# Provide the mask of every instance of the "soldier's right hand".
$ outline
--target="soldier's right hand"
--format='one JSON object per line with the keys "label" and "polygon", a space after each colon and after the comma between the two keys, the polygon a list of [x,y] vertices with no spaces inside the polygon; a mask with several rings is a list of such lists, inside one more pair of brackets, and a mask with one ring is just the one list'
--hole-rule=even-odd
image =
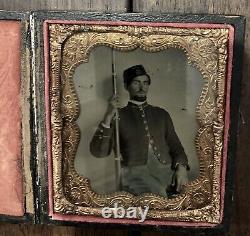
{"label": "soldier's right hand", "polygon": [[113,95],[113,96],[109,98],[108,103],[107,109],[104,117],[103,122],[104,124],[110,126],[112,120],[116,112],[119,105],[118,95],[117,97],[117,95]]}

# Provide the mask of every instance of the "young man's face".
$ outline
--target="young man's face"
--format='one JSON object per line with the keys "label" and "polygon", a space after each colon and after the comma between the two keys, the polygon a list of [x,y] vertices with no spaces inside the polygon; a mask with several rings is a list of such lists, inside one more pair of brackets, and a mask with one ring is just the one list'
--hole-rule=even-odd
{"label": "young man's face", "polygon": [[148,76],[144,75],[142,75],[134,78],[130,84],[131,85],[126,86],[127,91],[129,92],[130,98],[131,99],[138,101],[142,101],[142,102],[146,100],[149,87],[149,80]]}

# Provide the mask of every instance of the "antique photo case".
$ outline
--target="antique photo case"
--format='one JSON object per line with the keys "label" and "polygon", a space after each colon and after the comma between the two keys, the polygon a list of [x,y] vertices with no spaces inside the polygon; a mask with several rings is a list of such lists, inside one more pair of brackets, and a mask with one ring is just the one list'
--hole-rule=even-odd
{"label": "antique photo case", "polygon": [[[225,227],[230,214],[225,208],[230,202],[232,191],[233,159],[235,151],[239,98],[244,29],[244,18],[239,16],[230,17],[224,16],[172,15],[79,13],[71,14],[54,12],[33,14],[38,28],[43,29],[43,40],[37,29],[36,35],[44,49],[44,57],[36,59],[44,62],[45,73],[44,94],[39,93],[44,102],[37,114],[45,114],[42,124],[46,130],[42,131],[39,156],[46,151],[46,156],[41,161],[46,169],[40,166],[42,181],[41,187],[48,195],[40,196],[41,212],[45,221],[74,222],[153,227],[176,227],[216,229]],[[105,218],[102,213],[103,208],[113,209],[117,205],[125,209],[149,207],[145,220],[141,223],[138,211],[134,218],[126,217],[113,217]],[[188,182],[184,182],[180,190],[169,191],[169,187],[176,187],[173,180],[181,166],[185,167],[188,177]],[[112,118],[107,125],[106,119],[114,100],[119,100],[118,110],[113,109]],[[147,187],[141,189],[142,176],[146,176]],[[133,97],[133,92],[143,99]],[[47,196],[48,205],[43,203]]]}

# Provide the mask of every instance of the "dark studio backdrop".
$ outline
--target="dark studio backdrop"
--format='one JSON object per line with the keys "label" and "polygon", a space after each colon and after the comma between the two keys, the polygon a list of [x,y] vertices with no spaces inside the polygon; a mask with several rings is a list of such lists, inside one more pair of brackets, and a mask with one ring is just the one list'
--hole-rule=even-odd
{"label": "dark studio backdrop", "polygon": [[[243,79],[242,81],[241,104],[240,106],[241,114],[239,125],[239,133],[237,137],[237,152],[235,159],[233,209],[230,230],[227,234],[218,234],[216,235],[245,236],[250,235],[250,203],[249,199],[250,191],[249,183],[250,179],[249,171],[250,167],[248,147],[250,142],[250,107],[250,82],[247,75],[250,75],[250,42],[249,38],[250,28],[248,22],[250,19],[250,5],[248,0],[209,0],[205,1],[199,0],[174,0],[172,1],[158,0],[153,1],[149,0],[117,0],[90,0],[86,1],[76,0],[43,0],[45,1],[31,0],[22,1],[18,0],[0,0],[0,9],[5,10],[15,10],[19,11],[36,10],[59,10],[108,11],[125,12],[129,11],[140,12],[158,12],[181,13],[221,14],[244,15],[247,21],[246,30]],[[7,223],[0,223],[0,235],[69,235],[86,235],[90,236],[99,235],[129,235],[128,230],[114,229],[105,229],[53,226],[14,225]],[[153,96],[157,91],[157,85],[154,81],[154,76],[158,81],[165,76],[157,73],[157,68],[152,67],[150,72],[153,74],[152,83],[149,93],[149,100],[152,104],[161,106],[161,100],[168,100],[164,97],[157,101]],[[185,55],[179,51],[175,53],[172,49],[173,56],[179,56],[173,53],[179,54],[184,60],[178,60],[179,63],[185,65],[182,69],[193,78],[195,74],[198,80],[200,75],[196,70],[191,67],[186,65],[185,59]],[[182,124],[178,123],[178,112],[184,112],[186,110],[176,110],[169,105],[165,108],[169,110],[173,119],[177,122],[176,127],[177,133]],[[142,236],[171,235],[176,236],[183,235],[183,233],[167,233],[151,232],[142,232]],[[177,108],[181,108],[193,107],[193,101],[185,101],[179,98]],[[105,98],[109,96],[108,88],[102,95],[97,104],[100,104],[100,115],[102,112],[103,106]],[[75,77],[80,76],[82,70],[84,70],[84,65],[77,68]],[[182,85],[179,91],[192,92],[186,85]],[[117,68],[121,72],[126,65],[126,59],[124,59],[124,64],[119,64]],[[192,165],[197,168],[197,159],[194,158]],[[187,148],[191,154],[195,152],[187,144]],[[79,165],[80,158],[76,158],[77,167]],[[124,102],[126,99],[126,94],[122,94]],[[180,139],[191,139],[185,136]],[[134,55],[132,58],[140,57],[140,51],[139,56]],[[173,66],[178,68],[178,62]],[[93,128],[97,124],[93,122]],[[79,172],[84,170],[79,168]],[[194,171],[193,176],[197,175]],[[128,52],[126,56],[130,56]],[[91,134],[91,130],[87,131]],[[196,91],[200,88],[195,88]]]}

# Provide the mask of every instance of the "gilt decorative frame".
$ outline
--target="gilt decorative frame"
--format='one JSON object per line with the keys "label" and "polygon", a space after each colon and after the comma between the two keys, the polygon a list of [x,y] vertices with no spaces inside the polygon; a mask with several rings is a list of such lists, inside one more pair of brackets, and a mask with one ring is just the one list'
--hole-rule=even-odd
{"label": "gilt decorative frame", "polygon": [[[47,59],[47,76],[48,80],[47,93],[49,99],[46,110],[47,115],[48,145],[48,153],[51,163],[49,170],[50,185],[49,189],[51,215],[55,214],[72,216],[77,216],[77,221],[88,221],[86,216],[100,218],[102,207],[112,206],[115,201],[125,207],[146,205],[150,207],[145,224],[200,226],[214,226],[222,223],[224,202],[226,169],[228,146],[228,138],[230,114],[230,99],[234,35],[234,29],[231,25],[196,23],[167,23],[95,21],[57,21],[49,20],[44,23],[45,37],[45,49],[49,53]],[[196,111],[199,127],[195,142],[200,164],[200,173],[197,179],[187,184],[183,193],[172,199],[167,199],[151,194],[137,196],[124,192],[101,195],[92,191],[89,180],[78,174],[74,168],[74,159],[80,138],[80,130],[76,123],[79,113],[79,102],[73,80],[74,71],[79,64],[87,62],[92,49],[100,45],[104,45],[122,51],[127,51],[138,48],[151,52],[161,51],[170,48],[177,48],[185,52],[189,63],[195,66],[201,73],[204,81],[204,85],[199,99]],[[121,223],[118,221],[110,219],[110,223]]]}

